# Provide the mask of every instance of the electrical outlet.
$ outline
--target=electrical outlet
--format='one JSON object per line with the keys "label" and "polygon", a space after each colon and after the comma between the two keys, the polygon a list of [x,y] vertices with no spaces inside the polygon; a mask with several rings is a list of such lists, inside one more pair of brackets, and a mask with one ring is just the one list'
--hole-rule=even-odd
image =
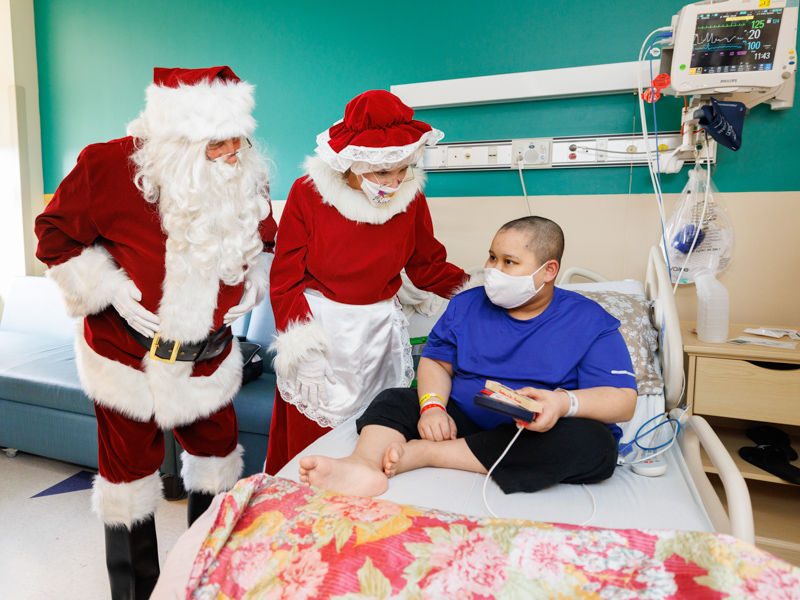
{"label": "electrical outlet", "polygon": [[539,168],[549,166],[551,160],[552,138],[536,138],[530,139],[512,140],[511,147],[511,168],[516,169],[521,161],[523,168]]}

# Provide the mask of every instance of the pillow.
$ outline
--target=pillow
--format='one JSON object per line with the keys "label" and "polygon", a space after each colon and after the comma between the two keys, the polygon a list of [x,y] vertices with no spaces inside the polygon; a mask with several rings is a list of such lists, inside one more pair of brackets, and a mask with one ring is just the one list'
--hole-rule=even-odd
{"label": "pillow", "polygon": [[650,303],[644,296],[610,291],[593,291],[575,290],[580,294],[598,303],[610,314],[620,321],[619,329],[629,350],[636,378],[638,395],[663,393],[663,380],[655,364],[658,345],[658,335],[650,320]]}

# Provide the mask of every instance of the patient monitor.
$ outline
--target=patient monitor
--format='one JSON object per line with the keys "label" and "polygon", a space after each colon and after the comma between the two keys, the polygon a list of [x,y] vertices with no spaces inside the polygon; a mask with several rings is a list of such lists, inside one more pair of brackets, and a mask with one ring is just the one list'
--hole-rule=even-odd
{"label": "patient monitor", "polygon": [[778,95],[783,87],[794,89],[794,74],[797,68],[797,50],[796,43],[798,16],[798,0],[723,0],[694,3],[686,6],[672,19],[672,42],[662,50],[661,71],[669,74],[671,82],[667,92],[678,96],[697,95],[718,97],[735,93],[749,93],[751,102],[744,102],[750,106],[767,100],[766,94]]}
{"label": "patient monitor", "polygon": [[798,0],[705,0],[685,6],[673,19],[670,26],[656,31],[668,31],[660,35],[660,73],[668,75],[669,83],[662,93],[669,95],[688,97],[682,116],[683,141],[680,145],[660,157],[660,168],[662,173],[677,173],[683,165],[685,153],[708,142],[697,127],[704,106],[712,104],[712,98],[743,103],[747,109],[767,101],[773,110],[793,107],[797,64],[797,48]]}

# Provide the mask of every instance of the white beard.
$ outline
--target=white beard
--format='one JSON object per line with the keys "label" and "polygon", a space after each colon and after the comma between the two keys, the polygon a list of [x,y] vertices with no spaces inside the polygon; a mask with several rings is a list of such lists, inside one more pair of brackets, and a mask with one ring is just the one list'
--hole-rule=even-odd
{"label": "white beard", "polygon": [[133,157],[138,166],[137,183],[148,201],[157,203],[162,221],[162,228],[167,235],[167,267],[173,276],[186,277],[193,271],[204,276],[216,276],[228,285],[235,285],[241,282],[263,248],[258,229],[259,224],[269,213],[266,161],[253,149],[240,153],[237,163],[210,162],[205,158],[205,144],[177,144],[167,142],[146,143]]}
{"label": "white beard", "polygon": [[191,144],[158,140],[144,144],[132,157],[139,168],[135,181],[145,198],[158,206],[163,231],[167,234],[163,293],[158,313],[161,320],[160,331],[163,337],[187,342],[203,339],[211,330],[221,282],[233,286],[243,281],[249,269],[255,265],[264,247],[258,229],[260,221],[269,216],[266,161],[254,150],[243,152],[235,165],[211,163],[205,158],[205,143]]}

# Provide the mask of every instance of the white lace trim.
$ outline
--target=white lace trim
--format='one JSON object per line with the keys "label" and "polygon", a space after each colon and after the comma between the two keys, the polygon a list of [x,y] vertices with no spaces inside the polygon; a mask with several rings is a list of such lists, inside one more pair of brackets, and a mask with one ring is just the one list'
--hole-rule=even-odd
{"label": "white lace trim", "polygon": [[395,146],[380,148],[365,147],[348,145],[337,154],[329,145],[330,137],[328,129],[317,135],[317,142],[318,146],[314,151],[334,169],[343,173],[349,169],[355,172],[362,172],[393,167],[400,163],[415,164],[421,160],[423,151],[413,161],[407,161],[411,156],[425,145],[433,146],[444,137],[444,133],[437,129],[433,128],[428,132],[424,133],[417,142],[403,146]]}
{"label": "white lace trim", "polygon": [[396,295],[394,301],[396,310],[393,321],[393,326],[395,334],[401,336],[403,347],[402,365],[403,371],[403,377],[398,387],[409,387],[415,378],[415,373],[413,361],[412,350],[407,330],[409,323],[402,309],[402,305]]}
{"label": "white lace trim", "polygon": [[315,422],[322,427],[329,428],[334,428],[344,422],[345,418],[339,418],[324,414],[319,413],[306,404],[301,396],[295,394],[295,392],[284,378],[276,375],[277,387],[282,399],[288,403],[294,405],[302,415]]}

